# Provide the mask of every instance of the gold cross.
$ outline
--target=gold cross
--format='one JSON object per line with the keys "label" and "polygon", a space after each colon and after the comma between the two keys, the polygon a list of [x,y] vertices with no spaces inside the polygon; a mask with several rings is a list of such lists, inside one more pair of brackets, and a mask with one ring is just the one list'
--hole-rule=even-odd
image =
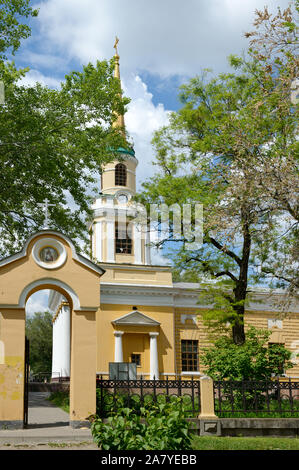
{"label": "gold cross", "polygon": [[115,48],[116,54],[117,56],[118,54],[117,45],[119,41],[119,40],[116,35],[115,42],[115,43],[113,47]]}

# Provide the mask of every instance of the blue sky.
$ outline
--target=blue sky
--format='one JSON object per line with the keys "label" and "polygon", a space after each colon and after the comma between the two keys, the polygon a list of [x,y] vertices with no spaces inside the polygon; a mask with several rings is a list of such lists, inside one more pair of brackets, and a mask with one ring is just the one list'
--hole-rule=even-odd
{"label": "blue sky", "polygon": [[90,61],[109,59],[114,55],[114,39],[118,35],[122,84],[125,94],[132,99],[126,117],[126,126],[134,141],[136,154],[142,163],[137,170],[138,184],[153,172],[153,152],[150,144],[153,132],[167,122],[169,111],[178,109],[179,103],[177,97],[179,86],[193,76],[200,73],[206,68],[212,69],[215,74],[228,71],[227,56],[232,53],[241,54],[249,44],[243,33],[252,29],[255,8],[262,9],[267,3],[271,12],[275,13],[278,5],[284,8],[290,3],[286,0],[188,0],[184,2],[177,0],[33,0],[32,5],[40,9],[39,16],[30,20],[32,35],[22,45],[15,58],[17,65],[31,67],[24,82],[31,83],[37,80],[54,87],[72,70],[79,70]]}
{"label": "blue sky", "polygon": [[114,54],[113,46],[116,34],[119,38],[119,50],[122,84],[125,94],[132,99],[125,117],[127,129],[134,141],[136,155],[139,160],[137,172],[138,188],[143,180],[154,173],[152,162],[154,158],[151,142],[153,132],[160,127],[167,124],[169,111],[178,110],[179,104],[177,99],[178,87],[192,77],[200,73],[206,68],[212,69],[215,74],[228,71],[227,56],[232,53],[241,54],[248,45],[243,33],[251,30],[254,19],[254,11],[268,5],[270,12],[275,13],[278,6],[285,9],[290,3],[286,0],[188,0],[184,2],[180,0],[33,0],[32,5],[40,9],[39,16],[29,21],[33,31],[31,37],[24,42],[14,58],[17,66],[30,67],[30,71],[24,79],[25,84],[38,81],[53,87],[58,86],[65,75],[73,70],[80,70],[83,64],[97,60],[110,59]]}

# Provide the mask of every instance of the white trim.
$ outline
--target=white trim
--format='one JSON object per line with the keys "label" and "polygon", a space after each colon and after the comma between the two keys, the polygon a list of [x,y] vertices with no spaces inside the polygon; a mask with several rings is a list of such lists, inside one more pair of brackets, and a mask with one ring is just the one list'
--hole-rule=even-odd
{"label": "white trim", "polygon": [[73,290],[73,289],[63,282],[59,280],[51,278],[42,278],[27,285],[23,290],[19,298],[18,306],[21,308],[25,308],[26,302],[27,297],[30,291],[35,288],[41,286],[41,287],[46,284],[50,284],[59,287],[65,291],[71,297],[73,305],[73,310],[87,310],[85,309],[81,309],[79,299],[77,295]]}
{"label": "white trim", "polygon": [[107,229],[106,236],[107,256],[107,261],[110,262],[114,262],[115,260],[115,220],[107,220],[106,223],[106,231]]}
{"label": "white trim", "polygon": [[117,319],[112,321],[111,323],[117,325],[123,325],[121,324],[128,325],[126,324],[134,325],[138,325],[158,326],[161,324],[160,323],[145,315],[137,310],[133,310],[133,311]]}
{"label": "white trim", "polygon": [[[213,304],[199,304],[199,295],[202,289],[191,289],[182,287],[178,288],[174,285],[149,284],[139,284],[123,282],[116,283],[108,282],[101,282],[100,286],[101,292],[101,304],[138,305],[165,306],[177,308],[191,309],[195,309],[199,312],[203,309],[212,308]],[[269,300],[269,292],[262,293],[258,292],[256,296],[261,300],[255,303],[252,301],[245,308],[246,313],[262,312],[266,311],[272,313],[281,311],[273,303],[278,300],[278,294],[274,292]],[[144,266],[133,266],[126,265],[122,266],[117,266],[117,269],[136,270],[140,269],[145,270]],[[299,303],[288,310],[291,313],[299,313]],[[146,267],[147,271],[150,272],[152,267]]]}
{"label": "white trim", "polygon": [[185,324],[186,320],[190,319],[196,326],[197,324],[197,315],[191,314],[181,314],[181,324]]}
{"label": "white trim", "polygon": [[134,260],[136,264],[143,264],[142,261],[142,231],[141,226],[139,229],[137,225],[138,224],[134,224],[134,244],[135,258]]}
{"label": "white trim", "polygon": [[98,261],[102,261],[102,221],[97,221],[95,224],[95,242],[94,240],[95,246],[95,256]]}
{"label": "white trim", "polygon": [[[111,168],[107,168],[103,169],[103,173],[108,172],[113,172],[111,171],[115,172],[115,167]],[[135,177],[136,175],[136,171],[130,169],[129,170],[127,166],[126,169],[127,173],[130,173],[134,175]],[[120,186],[116,186],[114,187],[118,187]]]}
{"label": "white trim", "polygon": [[182,371],[180,375],[183,376],[203,376],[205,375],[200,372],[196,371],[190,372],[192,371],[187,372],[189,371]]}
{"label": "white trim", "polygon": [[[67,258],[67,253],[65,248],[62,243],[55,239],[56,238],[42,238],[37,240],[32,249],[32,256],[37,265],[45,269],[52,270],[62,266],[65,262]],[[40,259],[40,253],[42,249],[49,246],[54,248],[58,254],[58,257],[56,261],[49,263],[45,262]]]}
{"label": "white trim", "polygon": [[0,260],[0,267],[4,266],[13,262],[17,260],[27,256],[28,247],[31,241],[41,235],[55,235],[65,240],[71,248],[72,254],[72,258],[96,272],[100,274],[104,274],[105,270],[85,257],[77,253],[74,246],[72,242],[68,237],[61,233],[51,230],[45,230],[37,232],[27,239],[26,243],[21,251],[15,254]]}
{"label": "white trim", "polygon": [[[160,373],[160,376],[176,376],[179,375],[174,372],[166,372],[164,373]],[[137,376],[145,376],[150,375],[150,372],[137,372]],[[96,375],[109,375],[109,372],[96,372]]]}

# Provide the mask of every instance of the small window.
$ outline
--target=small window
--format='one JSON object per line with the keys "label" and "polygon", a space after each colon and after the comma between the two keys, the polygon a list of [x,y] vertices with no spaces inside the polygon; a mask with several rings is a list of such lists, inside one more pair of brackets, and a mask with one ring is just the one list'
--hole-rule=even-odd
{"label": "small window", "polygon": [[115,185],[118,186],[126,186],[127,182],[127,169],[125,165],[121,163],[120,163],[115,166]]}
{"label": "small window", "polygon": [[182,340],[181,343],[181,349],[182,367],[182,371],[198,371],[198,340]]}
{"label": "small window", "polygon": [[138,367],[142,366],[141,365],[141,354],[131,354],[131,363],[137,364],[135,365]]}
{"label": "small window", "polygon": [[131,226],[130,224],[120,223],[121,224],[116,223],[115,226],[115,250],[117,254],[132,254],[132,233]]}

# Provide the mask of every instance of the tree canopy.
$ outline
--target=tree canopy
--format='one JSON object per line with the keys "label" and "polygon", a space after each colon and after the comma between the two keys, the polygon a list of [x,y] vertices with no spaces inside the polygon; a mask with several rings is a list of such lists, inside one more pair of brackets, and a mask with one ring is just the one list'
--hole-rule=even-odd
{"label": "tree canopy", "polygon": [[5,60],[5,52],[10,48],[14,53],[19,46],[21,40],[30,34],[30,29],[26,24],[22,24],[22,17],[35,16],[37,12],[31,9],[27,0],[8,0],[4,2],[0,17],[3,26],[0,47],[0,79],[5,85],[5,103],[0,106],[0,227],[1,240],[0,255],[7,254],[19,248],[29,234],[43,226],[43,214],[38,205],[46,198],[54,205],[51,209],[51,226],[67,234],[75,240],[88,240],[87,222],[90,216],[90,203],[95,194],[99,192],[98,181],[102,166],[112,159],[119,158],[114,149],[126,145],[122,134],[112,125],[118,113],[123,113],[128,100],[122,97],[119,80],[113,77],[114,60],[90,63],[83,67],[81,71],[75,71],[66,76],[59,89],[52,89],[38,83],[33,86],[24,86],[20,80],[27,70],[17,70],[13,63]]}
{"label": "tree canopy", "polygon": [[52,369],[52,314],[48,312],[36,313],[33,316],[26,318],[26,335],[30,343],[30,350],[29,359],[30,369],[33,374],[44,373],[51,373]]}
{"label": "tree canopy", "polygon": [[[214,308],[208,311],[204,318],[210,325],[219,326],[224,330],[229,323],[235,344],[243,344],[245,340],[244,318],[245,306],[250,297],[250,285],[263,277],[263,267],[278,262],[283,271],[282,246],[285,253],[289,253],[290,245],[294,246],[298,225],[296,214],[298,207],[298,193],[294,192],[298,182],[298,108],[291,99],[291,88],[298,69],[292,61],[290,47],[286,51],[280,50],[273,70],[268,62],[272,56],[261,56],[257,45],[243,57],[230,56],[229,61],[233,71],[210,78],[208,72],[193,78],[181,88],[181,109],[171,115],[169,125],[158,131],[153,140],[159,172],[144,184],[144,190],[139,199],[146,204],[162,202],[168,205],[202,203],[204,208],[204,226],[203,247],[189,251],[184,244],[188,239],[183,235],[175,241],[180,242],[180,249],[175,251],[173,258],[175,266],[179,271],[192,270],[203,287],[207,278],[205,299],[214,304]],[[294,35],[295,29],[289,26],[293,21],[289,9],[285,14],[289,22],[283,26]],[[273,27],[280,28],[282,20],[275,23]],[[285,231],[288,235],[287,239],[282,236]]]}
{"label": "tree canopy", "polygon": [[31,33],[31,29],[26,23],[26,19],[38,16],[38,9],[33,9],[30,5],[30,0],[1,0],[0,3],[1,8],[0,11],[0,60],[2,61],[7,58],[7,51],[14,55],[19,48],[22,40],[28,38]]}

